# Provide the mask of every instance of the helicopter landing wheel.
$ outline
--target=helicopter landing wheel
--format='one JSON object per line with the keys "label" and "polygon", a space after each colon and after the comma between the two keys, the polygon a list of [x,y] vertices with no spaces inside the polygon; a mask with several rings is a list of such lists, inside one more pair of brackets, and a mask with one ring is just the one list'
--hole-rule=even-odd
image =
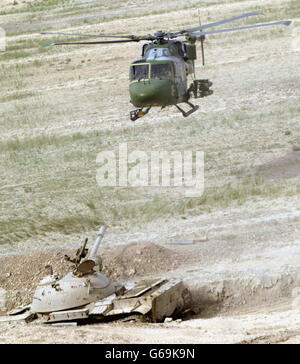
{"label": "helicopter landing wheel", "polygon": [[149,107],[144,110],[141,108],[133,110],[130,113],[130,118],[133,122],[134,121],[142,117],[148,113],[151,108],[152,107]]}
{"label": "helicopter landing wheel", "polygon": [[182,108],[177,105],[175,105],[180,112],[181,112],[184,117],[187,117],[199,109],[199,105],[193,105],[192,103],[188,102],[186,102],[190,107],[191,105],[191,109],[189,111],[185,112]]}

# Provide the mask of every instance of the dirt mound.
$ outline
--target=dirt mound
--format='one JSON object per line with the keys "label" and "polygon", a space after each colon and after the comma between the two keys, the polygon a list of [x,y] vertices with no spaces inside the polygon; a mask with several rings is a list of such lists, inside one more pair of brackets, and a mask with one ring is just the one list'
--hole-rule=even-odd
{"label": "dirt mound", "polygon": [[[72,264],[65,261],[64,257],[65,253],[73,257],[74,251],[56,249],[40,252],[35,252],[27,255],[23,255],[4,257],[0,257],[0,288],[7,290],[7,308],[10,309],[20,305],[31,303],[33,293],[39,281],[47,274],[45,270],[45,265],[51,265],[54,271],[63,275],[72,270]],[[177,254],[171,250],[152,243],[133,243],[125,246],[121,246],[101,254],[103,261],[103,273],[115,281],[130,278],[137,277],[169,271],[178,267],[180,260]]]}
{"label": "dirt mound", "polygon": [[300,175],[300,151],[294,151],[290,152],[284,156],[276,159],[272,161],[260,166],[258,170],[258,175],[259,175],[265,178],[272,179],[283,179],[296,177]]}
{"label": "dirt mound", "polygon": [[37,252],[26,255],[21,255],[5,257],[0,257],[0,287],[5,289],[7,292],[7,308],[10,309],[19,305],[28,304],[31,302],[32,295],[38,282],[46,275],[45,266],[49,264],[52,265],[54,271],[63,274],[67,273],[72,266],[64,260],[64,255],[68,252],[60,250],[50,250],[43,252]]}
{"label": "dirt mound", "polygon": [[179,255],[171,250],[152,243],[132,243],[128,245],[118,247],[106,253],[102,254],[104,268],[103,272],[113,279],[115,280],[134,277],[135,276],[141,276],[169,271],[177,268],[180,262]]}

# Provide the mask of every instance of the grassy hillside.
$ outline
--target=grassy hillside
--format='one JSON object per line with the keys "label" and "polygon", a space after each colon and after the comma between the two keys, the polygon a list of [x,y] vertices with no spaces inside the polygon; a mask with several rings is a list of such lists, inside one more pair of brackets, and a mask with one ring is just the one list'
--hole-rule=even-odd
{"label": "grassy hillside", "polygon": [[[126,227],[158,219],[163,223],[170,217],[186,217],[226,207],[234,207],[259,199],[271,200],[278,197],[295,196],[295,203],[299,200],[300,181],[298,172],[291,177],[280,173],[272,179],[265,172],[271,162],[277,161],[291,151],[292,145],[300,143],[299,116],[300,84],[298,72],[300,55],[291,45],[297,22],[293,26],[264,29],[207,37],[206,46],[207,65],[202,69],[199,46],[197,68],[198,78],[210,78],[214,83],[214,95],[202,100],[195,100],[200,106],[200,110],[185,120],[173,107],[154,111],[134,124],[129,119],[128,69],[130,62],[140,57],[139,44],[100,46],[57,47],[41,48],[43,44],[66,38],[40,35],[40,30],[52,30],[95,33],[146,34],[160,29],[175,30],[199,24],[197,7],[201,6],[201,16],[204,23],[250,11],[263,11],[263,16],[242,21],[238,24],[293,18],[297,16],[297,1],[265,1],[263,7],[259,1],[166,1],[158,11],[158,1],[64,1],[50,0],[4,5],[0,13],[0,23],[7,32],[7,50],[0,53],[0,180],[0,243],[10,243],[54,231],[64,234],[93,229],[103,223]],[[202,197],[189,199],[183,197],[180,189],[154,187],[144,188],[100,188],[96,182],[97,165],[96,158],[99,152],[107,150],[117,151],[121,142],[127,142],[130,150],[164,150],[169,151],[200,150],[205,152],[205,192]]]}

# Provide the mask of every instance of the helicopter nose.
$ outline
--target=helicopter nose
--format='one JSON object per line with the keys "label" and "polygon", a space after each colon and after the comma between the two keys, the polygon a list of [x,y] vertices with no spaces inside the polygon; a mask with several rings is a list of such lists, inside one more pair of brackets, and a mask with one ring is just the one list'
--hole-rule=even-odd
{"label": "helicopter nose", "polygon": [[174,98],[172,95],[172,83],[168,80],[157,80],[151,79],[146,81],[134,82],[130,84],[130,92],[131,100],[132,104],[136,107],[163,106],[174,104]]}

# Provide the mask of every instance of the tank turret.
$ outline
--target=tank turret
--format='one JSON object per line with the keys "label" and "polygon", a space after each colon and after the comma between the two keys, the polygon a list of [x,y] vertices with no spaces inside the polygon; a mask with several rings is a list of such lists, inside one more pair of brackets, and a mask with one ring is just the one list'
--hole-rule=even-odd
{"label": "tank turret", "polygon": [[74,259],[65,256],[66,260],[74,263],[73,271],[69,273],[61,279],[57,279],[57,276],[52,275],[45,278],[41,281],[36,290],[33,299],[31,307],[31,312],[41,313],[45,313],[53,311],[59,311],[79,307],[109,296],[115,292],[115,285],[106,277],[100,273],[102,266],[102,262],[101,257],[96,255],[98,249],[106,229],[103,225],[98,233],[96,241],[89,254],[86,247],[88,239],[86,239],[82,247],[78,250]]}

